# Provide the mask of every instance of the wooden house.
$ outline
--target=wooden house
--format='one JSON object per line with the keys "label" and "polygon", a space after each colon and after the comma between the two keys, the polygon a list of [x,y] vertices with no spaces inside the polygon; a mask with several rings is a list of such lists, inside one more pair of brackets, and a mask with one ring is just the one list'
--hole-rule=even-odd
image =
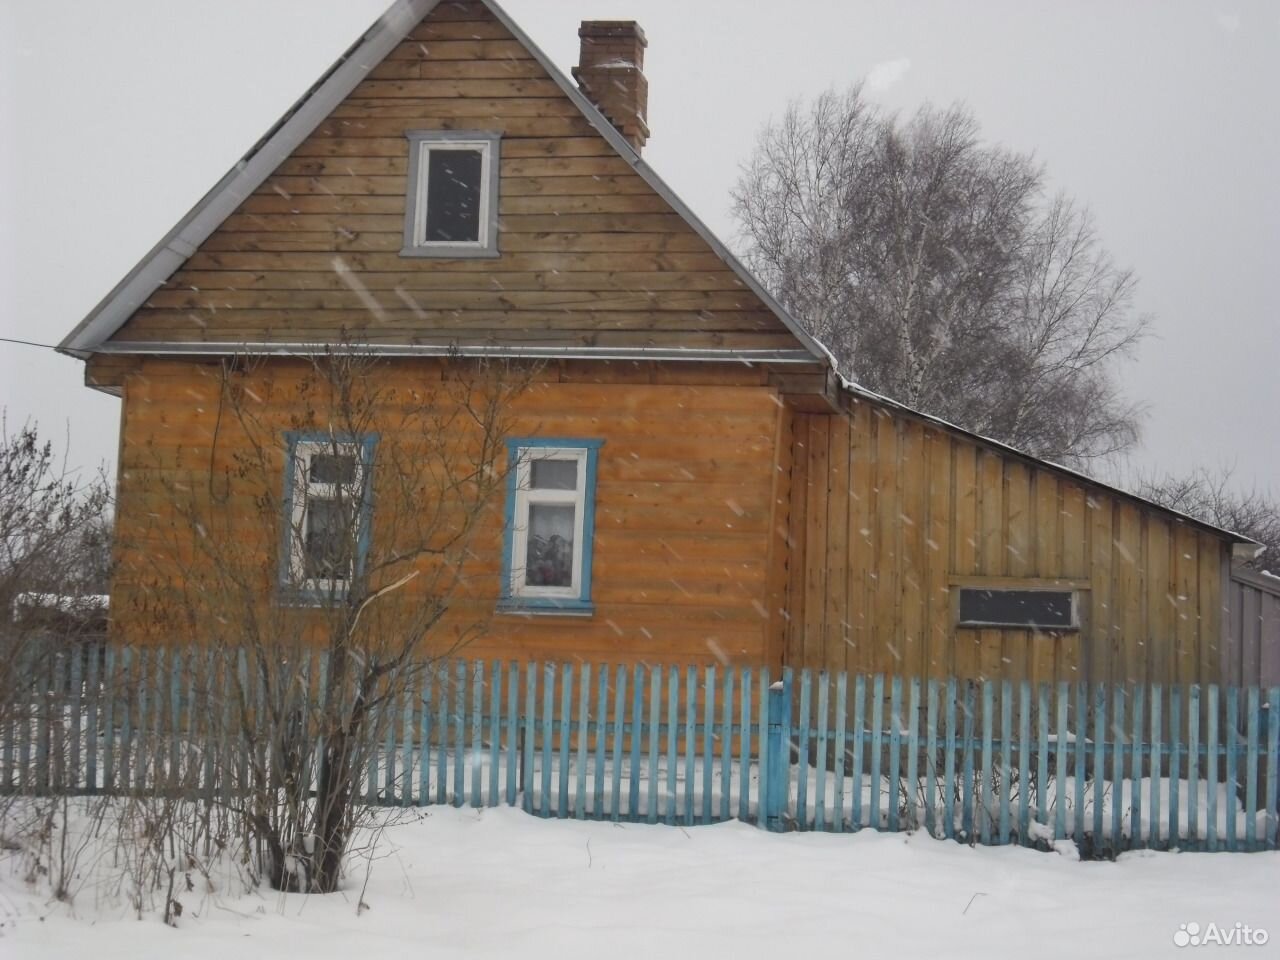
{"label": "wooden house", "polygon": [[[551,477],[546,496],[525,476],[495,506],[474,558],[477,586],[455,604],[449,617],[484,619],[473,656],[685,663],[768,663],[935,676],[1205,682],[1220,677],[1229,562],[1244,540],[842,383],[826,354],[639,156],[649,134],[643,32],[632,22],[586,22],[575,84],[490,0],[398,0],[60,345],[85,361],[86,384],[122,398],[117,571],[111,603],[117,640],[146,639],[138,603],[148,520],[164,515],[160,481],[178,463],[213,462],[219,427],[211,369],[231,354],[258,357],[266,414],[286,433],[302,356],[349,334],[386,361],[383,376],[406,387],[441,376],[443,356],[539,359],[536,383],[515,401],[516,450]],[[536,533],[539,565],[520,563]]]}

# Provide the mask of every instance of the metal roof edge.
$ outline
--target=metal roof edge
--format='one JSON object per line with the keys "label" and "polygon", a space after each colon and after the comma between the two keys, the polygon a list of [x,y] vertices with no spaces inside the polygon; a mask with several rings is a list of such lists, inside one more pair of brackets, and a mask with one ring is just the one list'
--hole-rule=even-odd
{"label": "metal roof edge", "polygon": [[[634,360],[666,360],[688,362],[811,364],[814,358],[801,349],[790,351],[762,349],[689,349],[654,347],[617,348],[580,346],[516,346],[500,344],[405,344],[356,342],[348,345],[350,349],[375,356],[396,357],[488,356],[495,357],[537,359]],[[116,341],[99,347],[94,352],[111,355],[143,355],[148,356],[221,357],[241,355],[266,356],[314,356],[333,349],[342,349],[342,345],[317,341],[271,342],[134,342]]]}

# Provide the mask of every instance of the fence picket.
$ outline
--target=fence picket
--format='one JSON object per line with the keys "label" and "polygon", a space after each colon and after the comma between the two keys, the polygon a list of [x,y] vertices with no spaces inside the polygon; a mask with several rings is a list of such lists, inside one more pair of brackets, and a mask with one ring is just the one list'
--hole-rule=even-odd
{"label": "fence picket", "polygon": [[1219,758],[1218,742],[1219,726],[1219,687],[1215,684],[1210,684],[1207,690],[1206,705],[1206,725],[1207,729],[1205,744],[1206,823],[1205,838],[1207,847],[1210,851],[1217,849],[1219,838],[1217,818],[1217,793]]}
{"label": "fence picket", "polygon": [[1277,767],[1280,763],[1280,685],[1270,688],[1267,707],[1268,742],[1265,802],[1266,808],[1265,845],[1267,849],[1277,849],[1278,837],[1280,799],[1277,795],[1278,777]]}
{"label": "fence picket", "polygon": [[752,689],[751,684],[752,670],[744,667],[741,671],[740,707],[741,711],[741,730],[739,738],[739,819],[745,822],[750,820],[750,791],[751,737],[752,711],[751,706]]}
{"label": "fence picket", "polygon": [[1161,783],[1163,778],[1162,730],[1163,692],[1161,684],[1153,684],[1150,689],[1149,698],[1149,725],[1150,737],[1149,766],[1152,787],[1151,791],[1148,836],[1148,846],[1153,849],[1162,849],[1161,839],[1162,795]]}
{"label": "fence picket", "polygon": [[962,794],[961,803],[962,838],[968,842],[972,842],[974,823],[975,778],[974,759],[974,730],[976,718],[976,689],[973,681],[967,681],[964,700],[963,755],[963,766],[961,786]]}
{"label": "fence picket", "polygon": [[724,820],[730,819],[731,803],[732,745],[733,741],[734,673],[731,668],[725,668],[721,753],[721,785],[720,818]]}
{"label": "fence picket", "polygon": [[862,800],[863,782],[864,741],[866,731],[865,719],[866,693],[865,676],[857,675],[854,686],[853,767],[851,791],[852,795],[852,828],[856,831],[861,829],[862,825],[863,804]]}
{"label": "fence picket", "polygon": [[956,678],[948,678],[946,690],[946,712],[944,790],[943,798],[944,814],[943,830],[945,838],[950,839],[955,837],[956,757],[956,726],[957,692]]}
{"label": "fence picket", "polygon": [[1256,815],[1257,811],[1259,754],[1258,750],[1259,688],[1251,685],[1247,691],[1246,712],[1246,793],[1245,816],[1245,841],[1247,850],[1252,851],[1257,849]]}
{"label": "fence picket", "polygon": [[562,667],[559,719],[558,782],[556,816],[562,819],[569,815],[569,788],[571,771],[570,756],[572,725],[573,665],[566,662]]}
{"label": "fence picket", "polygon": [[663,675],[661,667],[649,667],[648,752],[646,806],[646,822],[652,824],[658,821],[659,747],[661,729],[661,691]]}
{"label": "fence picket", "polygon": [[814,830],[827,830],[826,807],[826,786],[825,779],[827,766],[829,699],[829,676],[825,670],[818,673],[817,733],[815,738],[816,754],[814,789]]}
{"label": "fence picket", "polygon": [[627,699],[627,670],[625,665],[619,665],[616,670],[616,676],[612,757],[611,812],[611,818],[615,823],[619,820],[621,812],[620,788],[622,764],[622,748],[624,736],[624,724]]}
{"label": "fence picket", "polygon": [[643,711],[643,696],[645,677],[643,665],[635,665],[633,677],[632,715],[630,730],[629,751],[628,807],[627,812],[629,817],[638,818],[640,811],[640,758]]}
{"label": "fence picket", "polygon": [[605,755],[609,715],[609,664],[601,664],[598,669],[595,716],[596,716],[594,748],[594,770],[592,796],[592,814],[597,820],[603,817],[604,786],[606,773],[605,764]]}
{"label": "fence picket", "polygon": [[715,716],[716,688],[716,667],[710,664],[705,670],[704,693],[703,765],[703,787],[700,823],[712,823],[713,769],[714,765],[713,746],[714,742],[713,725]]}
{"label": "fence picket", "polygon": [[1085,839],[1085,787],[1089,745],[1087,700],[1088,696],[1086,681],[1078,681],[1074,687],[1074,701],[1076,713],[1074,732],[1075,736],[1074,765],[1075,778],[1074,785],[1074,837],[1078,845]]}
{"label": "fence picket", "polygon": [[1142,817],[1143,804],[1142,789],[1143,760],[1142,747],[1144,742],[1143,729],[1145,706],[1145,690],[1141,684],[1135,684],[1133,691],[1132,718],[1132,735],[1130,743],[1130,847],[1141,848],[1143,844]]}
{"label": "fence picket", "polygon": [[551,812],[553,772],[553,755],[554,719],[556,671],[554,663],[546,663],[543,670],[543,701],[540,727],[541,749],[540,796],[539,815],[545,818],[550,816]]}
{"label": "fence picket", "polygon": [[993,763],[993,705],[994,683],[989,679],[983,679],[982,686],[982,788],[980,795],[980,811],[979,834],[980,840],[983,844],[990,842],[993,813],[994,768]]}
{"label": "fence picket", "polygon": [[[89,647],[85,689],[86,697],[86,743],[85,748],[86,764],[85,785],[88,793],[95,793],[99,790],[98,775],[98,743],[100,736],[99,719],[99,708],[101,688],[101,646],[94,644]],[[10,766],[12,758],[10,741],[6,740],[4,746],[5,766],[6,770],[4,784],[9,785]],[[192,671],[193,682],[197,671]]]}
{"label": "fence picket", "polygon": [[522,772],[521,790],[523,797],[523,809],[530,814],[535,812],[535,766],[535,752],[537,743],[536,704],[537,677],[541,674],[535,661],[525,666],[525,712],[521,731],[522,761]]}
{"label": "fence picket", "polygon": [[486,801],[486,806],[497,806],[501,792],[501,779],[502,763],[501,751],[503,720],[502,711],[503,707],[502,686],[503,676],[501,660],[494,660],[491,665],[489,693],[490,716],[489,753],[489,783]]}
{"label": "fence picket", "polygon": [[801,670],[797,741],[798,747],[796,817],[802,829],[807,828],[809,753],[811,673],[808,668]]}
{"label": "fence picket", "polygon": [[1171,786],[1169,794],[1168,829],[1168,838],[1170,845],[1175,844],[1180,837],[1191,837],[1190,831],[1184,834],[1180,827],[1180,795],[1182,743],[1181,726],[1181,712],[1182,694],[1180,685],[1170,685],[1169,690],[1169,724],[1170,736],[1169,779]]}
{"label": "fence picket", "polygon": [[1235,811],[1235,801],[1239,794],[1237,752],[1239,748],[1239,718],[1237,689],[1229,686],[1226,691],[1226,729],[1225,744],[1227,749],[1225,779],[1226,792],[1225,801],[1225,841],[1227,850],[1234,851],[1237,847],[1237,819]]}
{"label": "fence picket", "polygon": [[587,814],[586,803],[586,786],[588,767],[587,759],[588,755],[589,728],[590,716],[591,668],[589,664],[583,663],[580,672],[579,705],[578,709],[575,796],[573,812],[577,818],[585,819]]}
{"label": "fence picket", "polygon": [[679,671],[673,666],[667,673],[667,695],[666,780],[666,800],[663,822],[670,826],[676,822],[677,810],[677,773],[679,764],[677,753],[678,731],[679,687]]}
{"label": "fence picket", "polygon": [[[69,688],[67,697],[68,707],[68,725],[71,732],[69,739],[69,766],[64,785],[71,790],[79,790],[81,781],[81,742],[83,738],[82,720],[83,689],[82,668],[84,647],[77,647],[71,655]],[[177,739],[175,735],[173,749],[176,749]]]}
{"label": "fence picket", "polygon": [[471,747],[468,759],[471,764],[470,801],[471,808],[480,808],[484,806],[483,791],[483,764],[482,759],[485,755],[483,739],[483,709],[486,680],[485,665],[483,660],[477,660],[473,667],[471,690]]}
{"label": "fence picket", "polygon": [[[871,737],[870,802],[870,825],[872,829],[878,830],[882,828],[880,815],[881,803],[881,758],[883,746],[882,729],[883,725],[884,679],[882,675],[878,674],[873,678],[871,712]],[[821,765],[817,774],[821,778]]]}
{"label": "fence picket", "polygon": [[1109,728],[1112,735],[1111,838],[1111,849],[1116,852],[1124,848],[1122,830],[1124,803],[1124,763],[1126,752],[1124,743],[1126,698],[1124,684],[1116,684],[1114,690],[1114,714]]}
{"label": "fence picket", "polygon": [[1199,811],[1200,728],[1200,687],[1194,684],[1188,689],[1187,706],[1187,793],[1188,838],[1195,841],[1204,839],[1204,833],[1200,830]]}
{"label": "fence picket", "polygon": [[891,678],[890,693],[889,769],[888,774],[887,806],[888,828],[891,832],[897,832],[899,825],[899,794],[901,787],[901,708],[902,678],[896,675]]}
{"label": "fence picket", "polygon": [[1039,824],[1048,825],[1050,816],[1048,783],[1049,779],[1050,731],[1050,691],[1049,684],[1043,682],[1037,685],[1037,727],[1038,737],[1036,747],[1036,781],[1037,785],[1036,804],[1036,820]]}
{"label": "fence picket", "polygon": [[[999,844],[1006,845],[1010,842],[1011,829],[1010,796],[1012,789],[1012,765],[1010,757],[1010,746],[1012,735],[1012,684],[1006,680],[1000,684],[1001,774],[999,812]],[[1025,785],[1019,782],[1019,790],[1025,789]]]}
{"label": "fence picket", "polygon": [[697,713],[696,709],[697,675],[695,667],[690,666],[686,669],[685,684],[685,770],[684,821],[686,825],[693,825],[695,820],[696,732]]}
{"label": "fence picket", "polygon": [[1054,749],[1054,776],[1055,794],[1054,841],[1067,837],[1066,818],[1066,774],[1068,762],[1068,715],[1069,687],[1066,682],[1058,682],[1056,692],[1056,737]]}
{"label": "fence picket", "polygon": [[522,732],[518,713],[520,674],[520,665],[512,660],[507,667],[507,714],[505,722],[506,783],[505,798],[508,806],[515,806],[519,788],[518,772],[520,761],[520,749]]}
{"label": "fence picket", "polygon": [[1093,843],[1099,847],[1103,846],[1104,804],[1103,784],[1105,777],[1105,740],[1107,704],[1106,687],[1100,683],[1095,686],[1094,703],[1094,731],[1092,792],[1093,804]]}
{"label": "fence picket", "polygon": [[835,832],[842,832],[844,825],[844,794],[847,690],[847,674],[842,671],[836,676],[836,699],[834,757],[834,773],[833,828]]}
{"label": "fence picket", "polygon": [[[431,703],[431,670],[428,666],[422,670],[419,677],[417,693],[417,704],[419,712],[419,732],[418,790],[417,795],[419,804],[426,805],[431,800],[430,785],[431,757],[430,744],[432,708]],[[514,798],[508,801],[513,802]]]}
{"label": "fence picket", "polygon": [[926,759],[923,775],[925,783],[924,813],[927,832],[936,839],[938,835],[936,817],[937,754],[937,706],[938,688],[936,679],[931,678],[926,683]]}
{"label": "fence picket", "polygon": [[[1024,679],[1018,683],[1018,769],[1019,795],[1017,827],[1018,842],[1023,846],[1031,844],[1030,830],[1032,799],[1030,734],[1032,705],[1031,688],[1028,680]],[[1040,796],[1045,787],[1044,783],[1036,781],[1036,805],[1040,804]],[[1054,778],[1060,781],[1060,766]]]}

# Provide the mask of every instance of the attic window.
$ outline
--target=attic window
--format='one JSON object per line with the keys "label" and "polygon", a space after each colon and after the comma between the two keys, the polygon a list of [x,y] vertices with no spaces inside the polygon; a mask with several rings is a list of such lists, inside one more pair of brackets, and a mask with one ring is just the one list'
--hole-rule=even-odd
{"label": "attic window", "polygon": [[409,166],[407,182],[406,213],[403,256],[457,257],[497,256],[497,238],[499,135],[495,133],[455,131],[409,131]]}

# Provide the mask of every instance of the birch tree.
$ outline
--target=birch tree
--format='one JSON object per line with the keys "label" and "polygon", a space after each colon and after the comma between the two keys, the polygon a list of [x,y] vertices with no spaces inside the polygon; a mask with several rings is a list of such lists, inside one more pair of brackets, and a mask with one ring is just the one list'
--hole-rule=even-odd
{"label": "birch tree", "polygon": [[1121,395],[1116,362],[1133,353],[1147,321],[1134,311],[1134,274],[1117,266],[1102,246],[1090,212],[1064,195],[1048,195],[1043,170],[1031,157],[982,142],[980,127],[965,107],[924,107],[905,120],[875,110],[856,87],[846,93],[827,92],[807,106],[796,104],[763,130],[732,194],[748,261],[780,299],[833,351],[843,373],[876,392],[1049,459],[1078,465],[1125,450],[1137,440],[1138,411]]}

